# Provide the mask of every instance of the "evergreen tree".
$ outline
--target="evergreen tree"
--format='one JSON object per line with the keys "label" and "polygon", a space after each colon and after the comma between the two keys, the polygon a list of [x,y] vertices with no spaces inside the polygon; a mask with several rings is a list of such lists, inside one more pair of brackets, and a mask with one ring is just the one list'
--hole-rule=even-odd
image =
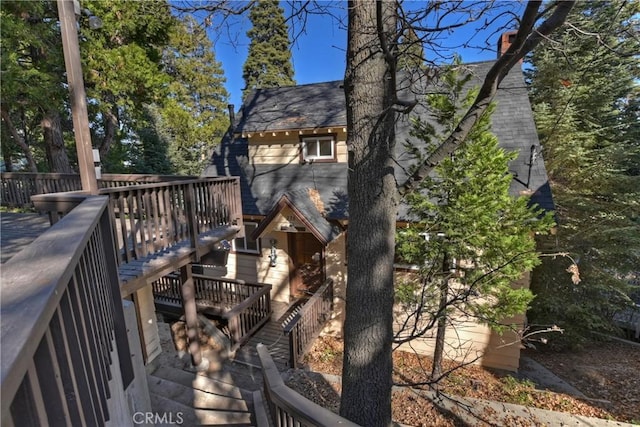
{"label": "evergreen tree", "polygon": [[55,3],[44,1],[3,1],[0,5],[2,49],[1,71],[2,103],[1,108],[3,125],[2,140],[3,152],[11,157],[20,149],[30,171],[72,172],[72,166],[66,151],[61,122],[68,119],[67,109],[65,101],[67,95],[63,85],[64,65]]}
{"label": "evergreen tree", "polygon": [[[169,34],[175,23],[166,1],[133,2],[89,0],[82,5],[103,22],[99,28],[92,27],[84,14],[80,24],[83,69],[88,98],[92,100],[88,105],[94,146],[99,148],[102,160],[108,170],[122,167],[127,159],[120,156],[126,153],[129,140],[139,126],[145,127],[145,105],[164,100],[169,78],[161,69],[162,53],[169,40]],[[109,156],[109,152],[114,144],[124,144],[123,150],[119,149]]]}
{"label": "evergreen tree", "polygon": [[288,35],[288,27],[285,21],[283,9],[279,5],[279,0],[259,0],[251,9],[249,16],[253,27],[246,33],[250,40],[248,55],[243,67],[243,78],[245,82],[244,95],[255,89],[295,85],[293,66],[291,62],[291,45]]}
{"label": "evergreen tree", "polygon": [[638,104],[640,69],[640,41],[637,37],[640,3],[617,0],[609,2],[592,1],[579,3],[569,18],[574,26],[550,44],[537,49],[530,58],[533,67],[529,73],[532,102],[558,211],[560,225],[555,247],[549,244],[549,251],[567,251],[578,264],[581,282],[577,284],[564,272],[570,262],[565,258],[547,259],[534,275],[533,289],[537,295],[529,316],[534,323],[557,324],[567,332],[553,338],[561,344],[579,344],[590,331],[612,331],[612,315],[630,302],[627,296],[629,284],[638,279],[640,260],[640,152]]}
{"label": "evergreen tree", "polygon": [[187,17],[171,31],[170,46],[165,52],[163,61],[165,69],[171,79],[168,89],[169,95],[160,109],[156,129],[168,143],[168,154],[176,174],[200,175],[212,148],[222,137],[229,125],[227,113],[228,94],[224,87],[225,79],[221,64],[216,60],[212,45],[205,32],[192,17]]}
{"label": "evergreen tree", "polygon": [[[406,262],[420,266],[418,286],[413,285],[414,293],[401,288],[405,301],[415,299],[409,306],[410,321],[397,339],[401,342],[420,337],[437,324],[437,333],[434,360],[433,380],[437,381],[441,374],[445,327],[449,324],[456,327],[449,317],[463,314],[500,331],[505,327],[502,323],[506,318],[524,312],[533,297],[527,288],[514,288],[512,284],[539,263],[534,233],[547,233],[553,222],[550,214],[543,215],[524,197],[514,198],[508,193],[512,177],[509,173],[508,163],[518,153],[507,153],[499,147],[497,139],[490,131],[491,107],[473,128],[463,145],[456,153],[455,158],[448,158],[437,167],[434,176],[423,181],[419,191],[408,194],[409,214],[418,219],[399,232],[397,253]],[[428,96],[427,101],[439,130],[446,135],[458,124],[458,111],[472,102],[478,92],[464,90],[469,77],[459,78],[455,65],[442,76],[442,86],[436,91],[441,93]],[[414,124],[413,135],[428,144],[425,152],[409,147],[415,153],[427,156],[443,139],[431,125],[418,120]],[[451,267],[454,260],[458,261],[456,278],[451,277]]]}

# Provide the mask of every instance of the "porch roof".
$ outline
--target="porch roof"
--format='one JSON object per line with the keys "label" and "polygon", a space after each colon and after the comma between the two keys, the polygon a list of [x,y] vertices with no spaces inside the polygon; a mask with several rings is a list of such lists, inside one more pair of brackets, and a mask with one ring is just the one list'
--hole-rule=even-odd
{"label": "porch roof", "polygon": [[332,241],[340,235],[342,231],[340,225],[328,221],[311,198],[310,189],[306,188],[288,192],[283,194],[264,219],[260,223],[252,235],[253,240],[259,238],[269,227],[274,221],[277,215],[282,212],[285,208],[289,208],[300,222],[324,245]]}

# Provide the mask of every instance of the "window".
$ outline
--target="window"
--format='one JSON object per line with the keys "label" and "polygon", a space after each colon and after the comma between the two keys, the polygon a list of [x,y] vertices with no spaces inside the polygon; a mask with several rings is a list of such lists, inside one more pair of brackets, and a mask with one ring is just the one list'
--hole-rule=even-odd
{"label": "window", "polygon": [[335,142],[334,137],[330,135],[325,135],[327,136],[307,137],[302,139],[302,156],[304,161],[336,161],[335,152]]}
{"label": "window", "polygon": [[249,222],[245,222],[244,225],[245,237],[238,238],[234,239],[234,251],[241,252],[259,254],[260,252],[260,247],[259,240],[252,240],[251,236],[258,226],[258,223]]}

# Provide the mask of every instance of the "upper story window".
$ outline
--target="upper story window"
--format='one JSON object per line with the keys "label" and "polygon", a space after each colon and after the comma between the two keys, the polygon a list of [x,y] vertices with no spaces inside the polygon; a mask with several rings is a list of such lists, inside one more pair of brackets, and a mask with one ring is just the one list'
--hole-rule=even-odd
{"label": "upper story window", "polygon": [[335,137],[332,135],[326,135],[322,136],[314,136],[302,138],[302,161],[315,161],[336,162],[336,148]]}
{"label": "upper story window", "polygon": [[260,254],[260,241],[251,239],[251,234],[255,231],[258,226],[258,223],[248,222],[244,222],[244,226],[245,236],[243,237],[234,239],[234,250],[238,252],[243,252],[247,253]]}

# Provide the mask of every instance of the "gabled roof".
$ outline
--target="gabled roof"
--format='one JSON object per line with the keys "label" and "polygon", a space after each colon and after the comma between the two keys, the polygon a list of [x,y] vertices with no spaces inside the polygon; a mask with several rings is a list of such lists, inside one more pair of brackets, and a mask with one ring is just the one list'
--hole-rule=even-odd
{"label": "gabled roof", "polygon": [[240,133],[295,129],[309,129],[346,125],[346,114],[342,81],[319,83],[267,89],[258,89],[249,93],[242,108],[240,119],[234,132]]}
{"label": "gabled roof", "polygon": [[[207,176],[241,176],[243,212],[250,215],[266,215],[286,192],[315,187],[319,192],[326,209],[326,218],[343,219],[348,217],[347,178],[347,165],[343,163],[318,163],[256,164],[248,157],[248,139],[242,137],[243,132],[278,131],[346,126],[346,108],[344,90],[340,81],[260,90],[250,93],[239,113],[235,128],[227,133],[213,154],[210,165],[203,173]],[[547,210],[553,210],[554,206],[522,71],[514,69],[502,81],[495,98],[496,108],[492,116],[492,130],[498,138],[501,147],[509,151],[517,151],[519,156],[510,163],[510,171],[514,178],[509,192],[515,196],[531,192],[531,202]],[[403,182],[414,159],[404,151],[403,142],[416,139],[408,135],[411,127],[410,117],[400,116],[396,126],[396,180]],[[472,77],[469,86],[479,86],[494,61],[464,64]],[[413,85],[411,94],[408,85],[401,97],[414,97],[416,90],[425,94],[435,88]],[[411,113],[429,121],[429,113],[419,104]],[[399,219],[407,219],[405,207],[400,207]]]}
{"label": "gabled roof", "polygon": [[294,191],[290,191],[283,194],[278,202],[261,222],[257,229],[253,233],[252,238],[256,239],[262,235],[278,214],[288,207],[294,214],[318,240],[324,245],[332,241],[339,236],[342,231],[338,225],[330,223],[322,214],[309,195],[309,189],[299,189]]}

